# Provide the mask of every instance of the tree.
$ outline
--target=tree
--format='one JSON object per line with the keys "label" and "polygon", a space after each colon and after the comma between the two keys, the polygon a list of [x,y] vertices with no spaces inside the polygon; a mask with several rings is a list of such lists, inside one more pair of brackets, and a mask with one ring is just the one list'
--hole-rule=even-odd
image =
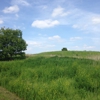
{"label": "tree", "polygon": [[67,48],[64,47],[63,49],[62,47],[62,51],[68,51]]}
{"label": "tree", "polygon": [[25,53],[22,51],[26,50],[27,45],[25,41],[22,37],[22,31],[17,29],[15,30],[7,28],[8,29],[5,28],[1,28],[0,31],[0,58],[3,59],[13,59],[11,58],[17,55],[24,56],[25,56]]}

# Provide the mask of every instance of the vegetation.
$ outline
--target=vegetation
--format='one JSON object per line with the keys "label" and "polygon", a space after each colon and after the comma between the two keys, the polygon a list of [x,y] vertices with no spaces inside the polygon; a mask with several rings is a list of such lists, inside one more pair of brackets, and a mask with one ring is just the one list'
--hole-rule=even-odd
{"label": "vegetation", "polygon": [[99,100],[100,98],[100,60],[94,60],[88,59],[88,54],[86,59],[86,53],[89,54],[89,53],[93,56],[97,54],[98,55],[100,55],[100,53],[98,52],[85,52],[87,51],[81,52],[76,52],[76,55],[74,51],[69,51],[67,52],[55,52],[43,53],[35,55],[28,56],[28,58],[23,60],[7,61],[0,62],[0,86],[4,87],[8,90],[14,93],[24,100]]}
{"label": "vegetation", "polygon": [[80,58],[87,59],[100,60],[100,52],[92,51],[70,51],[64,52],[60,51],[57,51],[53,52],[46,52],[38,54],[34,54],[33,56],[36,56],[40,57],[38,56],[49,57],[57,56],[60,57],[67,57],[65,56],[69,57]]}
{"label": "vegetation", "polygon": [[9,60],[7,59],[12,59],[12,57],[20,55],[21,56],[25,56],[25,53],[21,51],[27,50],[26,49],[27,45],[25,41],[22,37],[22,31],[20,30],[15,30],[7,28],[8,29],[2,28],[0,30],[0,59],[4,59]]}
{"label": "vegetation", "polygon": [[62,48],[62,51],[67,51],[67,48]]}

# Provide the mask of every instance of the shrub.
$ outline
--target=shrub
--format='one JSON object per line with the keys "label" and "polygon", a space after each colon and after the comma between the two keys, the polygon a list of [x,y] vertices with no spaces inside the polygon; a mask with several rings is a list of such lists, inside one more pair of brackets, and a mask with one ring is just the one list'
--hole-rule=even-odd
{"label": "shrub", "polygon": [[68,51],[67,48],[64,47],[63,49],[62,47],[62,51]]}

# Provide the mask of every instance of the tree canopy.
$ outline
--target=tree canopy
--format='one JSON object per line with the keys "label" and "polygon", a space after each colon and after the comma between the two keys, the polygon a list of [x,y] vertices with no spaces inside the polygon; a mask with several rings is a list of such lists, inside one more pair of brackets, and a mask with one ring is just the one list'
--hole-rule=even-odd
{"label": "tree canopy", "polygon": [[68,51],[67,48],[64,47],[63,49],[62,47],[62,51]]}
{"label": "tree canopy", "polygon": [[10,59],[15,56],[18,55],[22,56],[26,54],[22,51],[26,50],[27,46],[26,42],[25,41],[22,37],[22,31],[18,29],[15,30],[7,28],[1,28],[0,31],[0,59]]}

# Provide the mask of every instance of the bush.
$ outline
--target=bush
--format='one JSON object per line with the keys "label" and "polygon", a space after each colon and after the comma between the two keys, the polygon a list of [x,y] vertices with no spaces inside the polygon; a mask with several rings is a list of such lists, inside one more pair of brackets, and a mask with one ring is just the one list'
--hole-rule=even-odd
{"label": "bush", "polygon": [[67,48],[62,48],[62,51],[68,51]]}

